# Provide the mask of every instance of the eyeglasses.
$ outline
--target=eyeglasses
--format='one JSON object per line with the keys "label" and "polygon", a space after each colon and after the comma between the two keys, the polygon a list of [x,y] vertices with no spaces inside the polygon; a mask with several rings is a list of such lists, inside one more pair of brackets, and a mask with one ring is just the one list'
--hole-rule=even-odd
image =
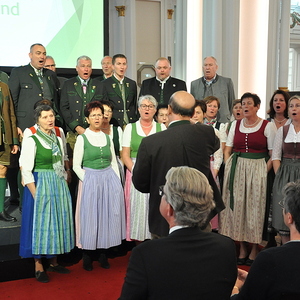
{"label": "eyeglasses", "polygon": [[281,208],[284,209],[285,200],[283,199],[278,203]]}
{"label": "eyeglasses", "polygon": [[112,112],[112,110],[110,110],[104,109],[104,113],[106,113],[111,114]]}
{"label": "eyeglasses", "polygon": [[164,190],[164,185],[160,185],[162,186],[159,186],[159,194],[162,198],[163,195],[165,195]]}
{"label": "eyeglasses", "polygon": [[153,105],[147,105],[143,104],[139,106],[141,107],[140,108],[144,110],[148,109],[146,108],[150,109],[154,109],[156,107]]}
{"label": "eyeglasses", "polygon": [[94,118],[98,117],[96,118],[101,118],[104,116],[101,114],[92,114],[94,115],[90,115],[89,117],[94,119]]}

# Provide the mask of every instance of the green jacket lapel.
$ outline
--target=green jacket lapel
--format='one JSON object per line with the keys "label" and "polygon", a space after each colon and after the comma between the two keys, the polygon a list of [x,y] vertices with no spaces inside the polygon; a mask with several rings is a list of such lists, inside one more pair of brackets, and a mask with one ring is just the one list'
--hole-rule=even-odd
{"label": "green jacket lapel", "polygon": [[82,99],[83,97],[83,91],[81,82],[79,78],[78,77],[77,75],[76,80],[74,83],[75,89],[78,94]]}
{"label": "green jacket lapel", "polygon": [[113,81],[112,86],[113,89],[116,94],[122,99],[122,95],[121,91],[119,87],[119,82],[115,77],[114,75],[111,77]]}
{"label": "green jacket lapel", "polygon": [[37,86],[41,91],[41,86],[38,78],[35,72],[35,71],[31,65],[29,63],[30,69],[30,70],[28,74],[32,79],[33,81]]}

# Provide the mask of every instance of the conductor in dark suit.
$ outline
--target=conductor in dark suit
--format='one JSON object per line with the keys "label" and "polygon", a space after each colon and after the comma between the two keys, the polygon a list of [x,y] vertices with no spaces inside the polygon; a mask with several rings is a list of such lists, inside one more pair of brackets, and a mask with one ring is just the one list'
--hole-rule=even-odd
{"label": "conductor in dark suit", "polygon": [[54,103],[54,109],[57,113],[58,105],[58,96],[59,82],[55,73],[48,69],[44,68],[46,56],[46,50],[44,46],[40,44],[33,44],[30,48],[30,54],[29,52],[30,62],[28,65],[19,67],[12,69],[9,80],[9,86],[15,107],[17,120],[17,125],[23,132],[25,128],[33,126],[35,123],[33,115],[34,110],[33,109],[35,103],[43,99],[48,99]]}
{"label": "conductor in dark suit", "polygon": [[161,300],[170,299],[174,300],[179,299],[224,300],[229,299],[234,285],[237,273],[235,246],[233,241],[227,237],[210,232],[204,232],[200,229],[206,222],[208,216],[215,205],[212,190],[205,175],[194,168],[184,166],[170,169],[166,176],[166,184],[160,188],[161,195],[160,212],[169,225],[169,233],[167,237],[146,242],[133,249],[130,259],[121,295],[119,300],[132,299],[150,299]]}
{"label": "conductor in dark suit", "polygon": [[184,90],[182,91],[187,91],[186,84],[184,81],[170,76],[171,68],[170,61],[166,58],[162,57],[157,59],[155,63],[155,68],[156,76],[149,79],[143,80],[139,96],[148,95],[152,95],[156,99],[159,104],[168,104],[169,100],[171,96],[174,92]]}
{"label": "conductor in dark suit", "polygon": [[113,71],[113,75],[107,79],[101,82],[101,94],[103,99],[109,101],[113,104],[114,108],[113,113],[113,118],[117,121],[118,125],[122,128],[129,123],[134,123],[137,119],[137,87],[136,82],[132,80],[125,76],[127,68],[127,59],[125,55],[121,54],[117,54],[112,57]]}
{"label": "conductor in dark suit", "polygon": [[209,180],[214,192],[214,199],[216,203],[216,207],[209,216],[207,223],[218,212],[225,208],[219,191],[216,185],[210,170],[210,157],[215,151],[219,149],[220,141],[216,136],[213,127],[201,124],[191,124],[190,119],[194,111],[195,100],[192,95],[184,91],[180,91],[173,94],[169,101],[168,110],[170,124],[167,130],[150,136],[143,139],[139,148],[135,165],[133,171],[133,183],[138,190],[144,193],[150,193],[149,206],[149,228],[152,235],[156,235],[160,237],[168,235],[168,224],[159,212],[160,197],[158,193],[158,186],[165,184],[165,176],[167,172],[171,167],[182,166],[188,166],[193,167],[204,173]]}

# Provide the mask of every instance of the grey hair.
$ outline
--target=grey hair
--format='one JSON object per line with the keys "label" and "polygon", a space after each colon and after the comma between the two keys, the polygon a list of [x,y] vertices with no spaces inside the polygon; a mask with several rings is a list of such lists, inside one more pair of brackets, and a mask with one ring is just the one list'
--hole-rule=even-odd
{"label": "grey hair", "polygon": [[36,124],[37,124],[43,110],[44,111],[52,111],[54,116],[55,116],[55,113],[53,109],[48,105],[41,104],[43,105],[38,105],[34,110],[34,120]]}
{"label": "grey hair", "polygon": [[197,169],[185,166],[179,167],[172,167],[168,172],[166,176],[166,182],[164,190],[166,196],[166,200],[172,207],[174,209],[176,222],[179,225],[184,225],[192,227],[200,226],[201,227],[206,224],[208,216],[215,206],[215,202],[213,200],[213,191],[205,175]]}
{"label": "grey hair", "polygon": [[155,98],[151,95],[145,95],[140,97],[139,96],[138,103],[138,107],[140,107],[143,101],[146,100],[150,101],[155,107],[156,109],[158,105],[158,103]]}
{"label": "grey hair", "polygon": [[79,61],[82,60],[87,60],[92,62],[92,59],[89,57],[85,55],[83,55],[77,58],[77,64],[75,65],[79,66]]}
{"label": "grey hair", "polygon": [[213,56],[208,56],[203,59],[203,64],[204,62],[207,58],[212,58],[215,62],[217,66],[218,64],[217,59]]}

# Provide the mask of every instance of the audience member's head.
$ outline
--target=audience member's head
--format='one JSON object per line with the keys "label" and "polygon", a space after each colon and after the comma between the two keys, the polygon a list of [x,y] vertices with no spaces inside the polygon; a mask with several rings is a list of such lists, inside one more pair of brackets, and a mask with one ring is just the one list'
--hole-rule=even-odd
{"label": "audience member's head", "polygon": [[108,56],[104,56],[102,60],[101,59],[101,64],[103,72],[106,78],[111,77],[113,72],[112,61],[112,57]]}
{"label": "audience member's head", "polygon": [[41,44],[37,43],[32,45],[31,44],[29,56],[31,65],[38,70],[43,68],[45,64],[46,54],[46,50],[44,46]]}
{"label": "audience member's head", "polygon": [[187,166],[182,166],[180,167],[174,167],[169,170],[166,176],[166,183],[163,188],[163,193],[160,206],[160,211],[162,215],[167,221],[171,227],[176,225],[180,225],[192,227],[200,227],[205,224],[210,213],[215,206],[213,199],[213,192],[208,180],[204,174],[198,170]]}
{"label": "audience member's head", "polygon": [[155,63],[155,68],[156,76],[159,80],[163,81],[165,79],[170,76],[171,68],[170,62],[167,58],[161,57],[162,58],[158,58]]}
{"label": "audience member's head", "polygon": [[46,68],[52,70],[54,73],[56,70],[56,65],[54,60],[52,56],[46,56],[44,68]]}
{"label": "audience member's head", "polygon": [[87,80],[89,79],[92,73],[92,62],[91,58],[85,55],[81,56],[77,59],[77,61],[76,70],[78,74],[78,75],[81,79],[86,81]]}
{"label": "audience member's head", "polygon": [[167,128],[169,123],[168,114],[168,105],[166,104],[160,104],[157,106],[157,110],[155,114],[155,118],[156,122],[164,124]]}
{"label": "audience member's head", "polygon": [[[300,180],[297,180],[299,181],[289,183],[285,186],[283,191],[284,197],[282,203],[283,201],[283,213],[284,215],[289,213],[292,217],[293,220],[295,224],[296,229],[300,234]],[[284,217],[285,222],[286,222],[286,218]],[[288,226],[289,228],[289,224],[285,224]]]}
{"label": "audience member's head", "polygon": [[288,118],[288,102],[290,97],[289,93],[282,90],[276,90],[273,94],[270,100],[269,105],[269,109],[267,113],[272,119],[276,116],[276,113],[283,113],[285,118]]}
{"label": "audience member's head", "polygon": [[179,116],[178,117],[190,119],[191,118],[194,112],[195,100],[193,96],[187,92],[183,91],[178,91],[173,94],[170,98],[169,103],[169,110],[171,110],[172,115],[173,115],[171,120],[169,121],[173,121],[174,114],[175,115]]}
{"label": "audience member's head", "polygon": [[203,70],[204,78],[209,81],[211,81],[216,75],[216,73],[218,68],[217,59],[212,56],[207,56],[209,57],[205,57],[203,61]]}

